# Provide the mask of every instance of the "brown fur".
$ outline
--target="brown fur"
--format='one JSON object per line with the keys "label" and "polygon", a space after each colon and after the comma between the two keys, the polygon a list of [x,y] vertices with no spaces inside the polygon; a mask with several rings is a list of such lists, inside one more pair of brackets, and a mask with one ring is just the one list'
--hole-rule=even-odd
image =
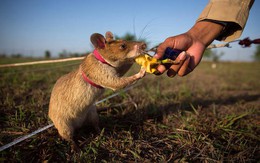
{"label": "brown fur", "polygon": [[73,139],[75,129],[82,127],[84,125],[92,125],[98,132],[99,130],[98,124],[99,120],[98,115],[94,104],[97,99],[104,91],[104,89],[97,88],[84,81],[82,77],[82,72],[84,72],[91,81],[105,88],[116,90],[123,88],[142,78],[145,74],[145,70],[143,69],[138,73],[129,77],[122,77],[129,69],[132,65],[136,57],[140,55],[140,51],[145,49],[145,44],[141,42],[133,42],[118,40],[113,40],[113,36],[111,32],[106,32],[106,40],[101,34],[93,34],[91,37],[91,41],[102,56],[110,65],[102,63],[96,59],[92,53],[86,56],[82,63],[80,64],[79,68],[65,75],[58,79],[52,91],[49,107],[49,117],[50,117],[62,138],[73,143],[75,143]]}

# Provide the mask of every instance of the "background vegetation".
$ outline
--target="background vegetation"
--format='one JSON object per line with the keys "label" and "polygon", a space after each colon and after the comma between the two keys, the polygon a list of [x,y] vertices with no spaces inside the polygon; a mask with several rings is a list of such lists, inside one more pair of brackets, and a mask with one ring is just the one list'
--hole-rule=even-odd
{"label": "background vegetation", "polygon": [[[259,146],[260,142],[259,138],[260,132],[259,126],[260,118],[260,87],[259,83],[260,75],[260,64],[256,62],[250,63],[241,63],[219,62],[216,68],[211,68],[211,62],[202,62],[194,72],[184,78],[176,77],[172,79],[165,76],[156,76],[148,74],[142,80],[138,82],[137,86],[129,91],[98,105],[102,131],[100,134],[96,134],[92,128],[84,128],[78,132],[77,137],[80,144],[81,152],[73,154],[69,145],[59,137],[55,128],[49,129],[23,142],[1,152],[0,162],[41,162],[45,161],[54,162],[128,162],[132,161],[139,162],[192,162],[196,161],[203,162],[256,162],[260,160]],[[74,69],[79,65],[80,61],[71,62],[0,69],[0,145],[6,144],[21,136],[25,135],[51,123],[47,116],[50,93],[55,81],[62,75]],[[128,74],[138,73],[139,66],[135,65]],[[108,89],[100,99],[114,93]],[[8,58],[1,58],[1,62],[10,62],[4,60]],[[20,59],[13,60],[12,62],[19,62]]]}

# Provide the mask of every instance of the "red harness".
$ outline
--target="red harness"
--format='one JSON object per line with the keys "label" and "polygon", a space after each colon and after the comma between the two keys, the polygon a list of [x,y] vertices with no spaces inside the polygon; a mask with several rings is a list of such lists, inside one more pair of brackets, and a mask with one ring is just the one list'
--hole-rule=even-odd
{"label": "red harness", "polygon": [[106,62],[99,52],[98,52],[96,48],[93,52],[94,55],[96,59],[105,64],[111,65],[110,64]]}
{"label": "red harness", "polygon": [[84,81],[97,88],[103,89],[103,87],[99,85],[98,85],[93,82],[88,78],[87,78],[86,74],[82,71],[82,76]]}
{"label": "red harness", "polygon": [[[82,72],[82,77],[84,81],[88,83],[97,88],[103,89],[103,87],[101,86],[96,84],[89,79],[83,71]],[[102,63],[110,65],[111,64],[107,63],[97,50],[96,48],[93,52],[94,55],[97,60],[98,60]]]}

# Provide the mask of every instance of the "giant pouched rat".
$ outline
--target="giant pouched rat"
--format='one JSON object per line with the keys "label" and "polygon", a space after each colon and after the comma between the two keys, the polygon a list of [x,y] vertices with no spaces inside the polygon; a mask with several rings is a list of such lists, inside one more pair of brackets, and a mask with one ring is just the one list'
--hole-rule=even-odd
{"label": "giant pouched rat", "polygon": [[117,90],[127,86],[142,78],[145,74],[145,69],[142,68],[137,74],[127,77],[122,77],[130,68],[134,62],[134,59],[139,56],[146,47],[145,43],[141,42],[118,40],[114,40],[112,32],[107,32],[105,37],[102,35],[97,33],[93,34],[90,39],[95,48],[93,52],[86,56],[83,61],[77,69],[59,78],[53,88],[51,95],[49,107],[49,117],[53,122],[59,133],[62,138],[73,143],[73,145],[76,145],[73,137],[75,130],[85,125],[92,125],[99,132],[99,120],[96,108],[94,104],[100,95],[104,92],[104,88],[108,88],[113,90]]}

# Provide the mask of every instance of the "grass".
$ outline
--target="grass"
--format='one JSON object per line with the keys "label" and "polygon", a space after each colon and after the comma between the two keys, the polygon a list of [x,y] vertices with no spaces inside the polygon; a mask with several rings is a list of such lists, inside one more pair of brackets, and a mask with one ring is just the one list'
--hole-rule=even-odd
{"label": "grass", "polygon": [[[211,62],[202,62],[194,72],[184,78],[176,77],[172,79],[165,76],[146,75],[140,82],[140,86],[98,105],[100,109],[100,125],[102,132],[96,135],[92,128],[84,128],[78,132],[77,137],[80,144],[81,152],[76,153],[72,152],[70,146],[58,136],[56,129],[52,128],[1,152],[1,162],[117,162],[250,162],[256,162],[260,160],[259,150],[260,138],[259,124],[260,120],[260,87],[259,83],[260,75],[260,63],[232,63],[226,62],[218,63],[216,69],[211,69]],[[19,137],[32,132],[39,128],[47,125],[50,121],[47,116],[49,99],[52,86],[59,77],[77,67],[79,61],[67,63],[53,64],[0,69],[0,115],[0,124],[1,128],[0,139],[0,146],[6,144]],[[100,99],[114,93],[108,90]],[[140,67],[134,66],[131,73],[137,72]]]}

